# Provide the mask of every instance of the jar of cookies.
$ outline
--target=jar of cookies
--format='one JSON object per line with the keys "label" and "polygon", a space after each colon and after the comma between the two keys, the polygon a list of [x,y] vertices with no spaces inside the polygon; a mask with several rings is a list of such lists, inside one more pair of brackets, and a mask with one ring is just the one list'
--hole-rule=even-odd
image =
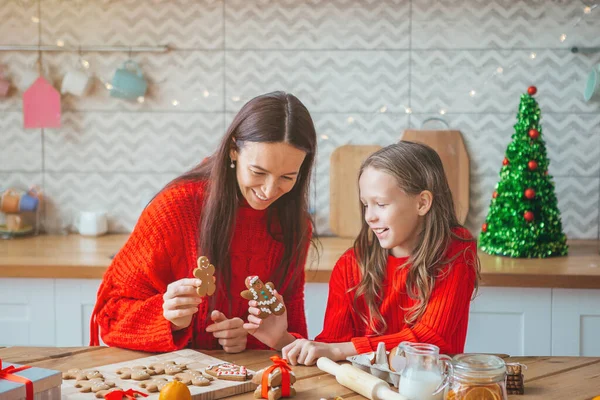
{"label": "jar of cookies", "polygon": [[505,379],[506,377],[506,366],[504,361],[500,358],[496,356],[483,354],[459,354],[454,357],[452,361],[453,367],[453,373],[448,386],[445,391],[444,400],[506,400],[507,396]]}

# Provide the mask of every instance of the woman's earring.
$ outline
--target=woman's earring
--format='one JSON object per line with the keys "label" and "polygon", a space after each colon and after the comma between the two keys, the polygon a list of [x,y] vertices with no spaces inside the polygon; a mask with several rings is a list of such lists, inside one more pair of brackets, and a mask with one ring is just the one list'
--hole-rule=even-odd
{"label": "woman's earring", "polygon": [[234,164],[233,160],[231,160],[230,167],[232,169],[234,169],[235,168],[235,164]]}

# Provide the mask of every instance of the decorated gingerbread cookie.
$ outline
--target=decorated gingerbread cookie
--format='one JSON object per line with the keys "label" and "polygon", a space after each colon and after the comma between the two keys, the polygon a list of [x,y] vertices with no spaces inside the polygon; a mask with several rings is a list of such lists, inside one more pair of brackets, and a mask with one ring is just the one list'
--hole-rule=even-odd
{"label": "decorated gingerbread cookie", "polygon": [[211,365],[205,369],[205,372],[210,375],[222,380],[245,381],[249,379],[250,377],[246,368],[246,367],[230,363],[221,363],[219,364]]}
{"label": "decorated gingerbread cookie", "polygon": [[197,268],[194,269],[193,274],[194,276],[202,281],[202,284],[196,289],[198,294],[203,297],[207,295],[209,296],[213,295],[216,289],[214,273],[216,268],[210,262],[206,256],[200,256],[197,261]]}
{"label": "decorated gingerbread cookie", "polygon": [[279,301],[275,295],[273,283],[269,282],[265,284],[256,276],[248,276],[245,281],[246,286],[248,290],[241,291],[241,295],[244,299],[257,301],[260,311],[259,318],[264,319],[272,315],[282,315],[285,311],[285,306]]}

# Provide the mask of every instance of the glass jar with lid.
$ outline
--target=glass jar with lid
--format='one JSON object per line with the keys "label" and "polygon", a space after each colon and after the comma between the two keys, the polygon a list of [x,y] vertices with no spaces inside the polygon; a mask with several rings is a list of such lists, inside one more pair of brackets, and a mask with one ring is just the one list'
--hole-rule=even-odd
{"label": "glass jar with lid", "polygon": [[452,359],[453,369],[453,373],[449,384],[446,388],[444,396],[444,400],[507,400],[506,383],[506,366],[504,361],[500,358],[496,356],[484,354],[459,354]]}

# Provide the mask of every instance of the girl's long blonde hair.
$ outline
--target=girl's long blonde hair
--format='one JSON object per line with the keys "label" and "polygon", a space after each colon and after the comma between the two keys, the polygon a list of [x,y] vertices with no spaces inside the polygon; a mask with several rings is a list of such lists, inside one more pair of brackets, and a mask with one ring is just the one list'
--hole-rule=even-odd
{"label": "girl's long blonde hair", "polygon": [[[417,300],[414,306],[406,310],[405,323],[414,324],[424,312],[441,269],[462,254],[457,255],[451,259],[445,259],[446,251],[452,239],[471,241],[476,239],[465,239],[455,234],[451,229],[462,226],[457,219],[452,196],[440,157],[432,148],[424,144],[407,141],[401,141],[375,152],[364,161],[360,170],[359,179],[366,168],[370,167],[393,176],[401,190],[409,196],[415,196],[428,189],[433,195],[431,208],[423,218],[423,222],[416,245],[407,262],[402,266],[410,265],[406,283],[407,292],[410,297]],[[367,305],[369,315],[361,315],[362,320],[375,332],[381,334],[388,328],[379,310],[383,291],[382,285],[386,274],[386,268],[389,250],[381,247],[365,220],[365,211],[361,204],[362,225],[361,230],[354,243],[354,251],[362,273],[362,280],[355,288],[355,302],[363,295]],[[480,269],[478,257],[474,254],[474,267],[477,278],[475,284],[477,289]]]}

